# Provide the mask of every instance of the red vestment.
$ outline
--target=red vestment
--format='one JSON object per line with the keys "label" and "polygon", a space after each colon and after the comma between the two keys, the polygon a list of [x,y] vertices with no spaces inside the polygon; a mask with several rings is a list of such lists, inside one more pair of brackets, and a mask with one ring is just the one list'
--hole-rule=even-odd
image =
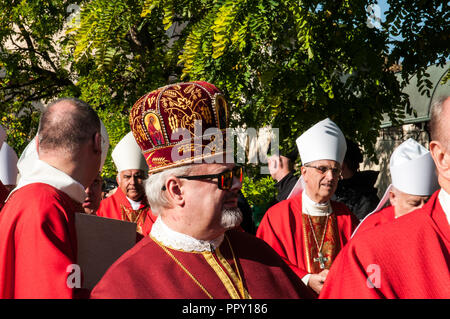
{"label": "red vestment", "polygon": [[[210,298],[221,299],[249,297],[254,298],[311,298],[309,290],[273,250],[263,241],[248,233],[237,230],[229,230],[226,234],[221,245],[212,252],[188,252],[169,248],[156,241],[153,237],[147,236],[117,260],[108,270],[104,276],[92,291],[91,298],[112,298],[205,299]],[[170,255],[165,250],[169,251]]]}
{"label": "red vestment", "polygon": [[358,227],[355,232],[355,234],[361,231],[369,229],[376,226],[382,225],[384,224],[395,220],[395,211],[394,207],[390,205],[390,206],[387,207],[364,218],[358,226]]}
{"label": "red vestment", "polygon": [[[313,241],[309,246],[311,247],[305,247],[305,240],[311,241],[311,234],[309,226],[304,224],[305,214],[302,214],[302,193],[283,201],[271,207],[264,216],[258,228],[256,236],[264,240],[278,252],[278,253],[300,278],[302,278],[309,273],[317,273],[321,271],[310,264],[317,255],[317,249]],[[329,268],[333,260],[337,253],[333,248],[337,246],[341,248],[347,243],[357,222],[354,216],[344,204],[331,201],[332,213],[329,218],[335,223],[329,223],[329,229],[323,245],[324,250],[326,247],[330,252],[325,268]],[[320,263],[315,262],[316,266]]]}
{"label": "red vestment", "polygon": [[7,197],[8,197],[9,192],[1,181],[0,182],[0,210],[1,210]]}
{"label": "red vestment", "polygon": [[67,271],[67,267],[72,264],[76,264],[77,248],[74,218],[76,212],[82,211],[82,207],[63,192],[49,185],[41,183],[34,183],[22,187],[11,194],[0,214],[0,298],[73,298],[77,292],[67,285],[68,277],[71,273]]}
{"label": "red vestment", "polygon": [[321,292],[320,298],[341,298],[345,299],[366,298],[409,298],[413,299],[438,298],[450,298],[450,226],[438,198],[438,190],[423,207],[391,222],[355,234],[349,243],[342,251],[331,268]]}
{"label": "red vestment", "polygon": [[98,211],[96,213],[97,216],[133,222],[137,224],[138,239],[142,239],[142,236],[146,236],[150,233],[152,226],[156,219],[156,216],[152,214],[150,207],[145,196],[141,202],[140,208],[134,211],[126,196],[120,188],[117,188],[114,194],[101,201]]}

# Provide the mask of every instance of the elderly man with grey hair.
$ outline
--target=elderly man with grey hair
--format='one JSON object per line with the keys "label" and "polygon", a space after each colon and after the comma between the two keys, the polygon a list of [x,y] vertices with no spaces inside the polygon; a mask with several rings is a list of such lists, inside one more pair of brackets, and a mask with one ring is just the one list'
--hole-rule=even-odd
{"label": "elderly man with grey hair", "polygon": [[[434,193],[425,205],[389,223],[357,233],[343,250],[330,271],[319,298],[331,298],[358,299],[362,298],[379,299],[413,299],[450,298],[450,277],[449,273],[450,257],[450,142],[450,97],[445,96],[432,105],[430,124],[431,132],[430,152],[437,171],[438,181],[441,188]],[[408,172],[412,174],[417,174],[422,172]]]}
{"label": "elderly man with grey hair", "polygon": [[242,180],[242,168],[224,161],[226,155],[223,134],[226,130],[229,116],[226,100],[215,86],[206,82],[190,82],[170,85],[148,93],[136,102],[130,113],[130,125],[134,136],[149,166],[149,177],[146,182],[146,192],[152,211],[158,215],[149,235],[138,243],[111,266],[92,292],[91,298],[151,298],[194,299],[217,298],[221,299],[278,298],[309,298],[310,294],[306,287],[275,252],[263,241],[237,228],[242,220],[242,215],[236,205]]}

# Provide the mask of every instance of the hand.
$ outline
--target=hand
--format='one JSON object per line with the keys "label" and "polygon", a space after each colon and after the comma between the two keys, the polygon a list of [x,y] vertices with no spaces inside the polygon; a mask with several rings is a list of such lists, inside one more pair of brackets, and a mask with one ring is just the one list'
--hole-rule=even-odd
{"label": "hand", "polygon": [[276,181],[277,179],[278,171],[280,167],[280,157],[275,155],[273,155],[268,158],[268,168],[271,175]]}
{"label": "hand", "polygon": [[329,271],[330,270],[326,269],[324,270],[318,274],[311,274],[311,275],[308,282],[308,286],[314,290],[317,294],[319,294],[322,288]]}

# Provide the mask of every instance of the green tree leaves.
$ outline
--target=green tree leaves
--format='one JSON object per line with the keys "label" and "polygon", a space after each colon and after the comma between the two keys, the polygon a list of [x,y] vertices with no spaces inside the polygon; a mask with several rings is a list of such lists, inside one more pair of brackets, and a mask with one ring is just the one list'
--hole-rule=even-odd
{"label": "green tree leaves", "polygon": [[[339,125],[347,136],[365,146],[368,155],[376,157],[373,149],[383,114],[388,114],[394,123],[399,123],[404,109],[408,107],[408,97],[400,92],[405,83],[399,83],[389,67],[401,62],[403,79],[419,71],[419,90],[426,94],[430,84],[424,71],[428,64],[448,60],[448,4],[444,1],[425,1],[414,0],[388,1],[391,7],[381,28],[371,28],[367,25],[369,0],[325,1],[309,0],[299,1],[277,0],[98,0],[69,2],[61,0],[43,2],[37,0],[9,2],[0,0],[0,117],[11,132],[11,141],[19,152],[36,130],[38,111],[30,105],[37,101],[45,103],[58,96],[74,96],[86,100],[98,110],[111,136],[124,135],[129,128],[124,120],[135,101],[145,93],[171,82],[190,80],[207,80],[218,86],[226,95],[232,108],[232,124],[257,128],[268,125],[279,128],[282,147],[292,147],[296,139],[306,128],[328,116]],[[80,15],[69,24],[69,5],[80,5]],[[118,142],[113,137],[111,148]]]}

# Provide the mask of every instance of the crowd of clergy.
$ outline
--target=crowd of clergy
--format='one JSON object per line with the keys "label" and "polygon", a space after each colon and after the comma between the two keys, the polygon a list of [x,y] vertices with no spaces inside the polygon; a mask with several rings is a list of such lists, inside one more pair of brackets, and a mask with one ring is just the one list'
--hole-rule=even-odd
{"label": "crowd of clergy", "polygon": [[[229,159],[233,158],[226,135],[230,112],[226,98],[217,87],[208,82],[194,81],[167,85],[143,95],[129,110],[130,131],[114,147],[111,156],[117,170],[116,187],[111,193],[102,192],[102,171],[110,145],[109,136],[105,126],[91,106],[77,98],[63,98],[50,103],[42,112],[37,133],[19,157],[7,143],[6,129],[0,127],[0,298],[163,299],[369,299],[450,298],[450,96],[444,96],[433,103],[430,116],[430,140],[428,148],[413,139],[405,140],[393,150],[389,166],[391,182],[381,199],[373,201],[344,187],[337,191],[339,183],[346,179],[350,165],[345,161],[354,147],[335,122],[327,118],[313,125],[297,138],[293,161],[298,154],[302,162],[297,175],[284,155],[269,158],[269,169],[280,190],[275,202],[264,215],[256,231],[247,231],[242,220],[250,218],[241,207],[243,168]],[[87,216],[99,229],[104,221],[129,226],[132,222],[132,243],[110,261],[91,287],[85,281],[94,271],[82,265],[80,259],[86,248],[80,242],[78,216]],[[102,245],[96,253],[101,258],[121,245]],[[366,208],[363,214],[355,204],[338,199],[351,196]],[[81,267],[81,277],[74,281],[73,264]],[[105,234],[117,242],[123,236],[112,231]],[[363,174],[359,179],[370,178]]]}

